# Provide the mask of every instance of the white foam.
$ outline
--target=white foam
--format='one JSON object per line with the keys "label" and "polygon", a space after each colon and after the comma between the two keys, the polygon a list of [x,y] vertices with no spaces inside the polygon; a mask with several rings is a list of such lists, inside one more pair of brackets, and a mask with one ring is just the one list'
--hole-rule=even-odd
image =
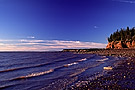
{"label": "white foam", "polygon": [[78,64],[78,62],[74,62],[69,64],[63,65],[66,67],[73,65]]}
{"label": "white foam", "polygon": [[[38,76],[50,73],[54,71],[55,70],[51,69],[50,70],[42,72],[34,73],[24,76],[18,77],[21,79],[22,78],[26,78]],[[18,78],[17,77],[17,79],[18,79]]]}
{"label": "white foam", "polygon": [[106,56],[101,56],[104,58],[106,58]]}
{"label": "white foam", "polygon": [[107,58],[103,58],[105,59],[95,60],[98,61],[105,61],[109,59]]}
{"label": "white foam", "polygon": [[77,60],[81,62],[82,61],[88,60],[86,59],[88,58],[83,58],[85,59]]}
{"label": "white foam", "polygon": [[51,69],[50,70],[42,72],[37,73],[33,73],[26,76],[27,77],[40,76],[41,75],[50,73],[54,71],[55,70]]}

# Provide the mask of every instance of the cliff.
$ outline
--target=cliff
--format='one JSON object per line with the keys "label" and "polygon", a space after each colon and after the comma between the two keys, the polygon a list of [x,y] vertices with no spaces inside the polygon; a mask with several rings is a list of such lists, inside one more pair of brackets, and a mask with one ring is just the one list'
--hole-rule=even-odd
{"label": "cliff", "polygon": [[117,31],[111,34],[108,38],[108,45],[105,47],[108,49],[114,49],[129,48],[135,48],[135,27],[131,28],[127,27],[126,29],[122,28],[120,29],[122,30],[118,30],[117,28]]}
{"label": "cliff", "polygon": [[135,40],[131,41],[116,41],[108,42],[108,46],[107,44],[106,49],[116,49],[129,48],[135,48]]}

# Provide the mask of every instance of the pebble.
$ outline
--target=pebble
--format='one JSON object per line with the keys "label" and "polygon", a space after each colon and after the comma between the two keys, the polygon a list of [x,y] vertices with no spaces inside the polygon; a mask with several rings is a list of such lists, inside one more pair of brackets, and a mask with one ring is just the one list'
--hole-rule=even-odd
{"label": "pebble", "polygon": [[[69,90],[100,90],[98,89],[105,90],[135,90],[135,49],[113,49],[107,50],[109,49],[103,49],[105,50],[100,50],[85,52],[85,54],[94,54],[106,56],[121,57],[125,57],[129,58],[127,60],[123,60],[123,62],[121,62],[110,72],[114,72],[113,73],[109,73],[106,75],[99,77],[95,78],[97,79],[92,79],[92,80],[87,82],[86,86],[83,86],[81,85],[77,87],[74,86],[74,88],[69,88]],[[84,53],[83,51],[82,55]],[[78,53],[80,53],[79,51]]]}

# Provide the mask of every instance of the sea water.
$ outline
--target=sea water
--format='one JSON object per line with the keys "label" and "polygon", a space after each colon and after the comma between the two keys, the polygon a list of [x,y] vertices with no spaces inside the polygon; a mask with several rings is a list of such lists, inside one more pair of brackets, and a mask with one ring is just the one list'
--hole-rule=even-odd
{"label": "sea water", "polygon": [[99,73],[103,71],[103,68],[104,66],[113,65],[113,64],[116,60],[120,60],[120,58],[110,57],[104,56],[100,56],[93,54],[76,54],[69,52],[1,52],[0,55],[0,89],[7,90],[62,90],[73,85],[79,81],[86,80],[91,77],[96,73]]}

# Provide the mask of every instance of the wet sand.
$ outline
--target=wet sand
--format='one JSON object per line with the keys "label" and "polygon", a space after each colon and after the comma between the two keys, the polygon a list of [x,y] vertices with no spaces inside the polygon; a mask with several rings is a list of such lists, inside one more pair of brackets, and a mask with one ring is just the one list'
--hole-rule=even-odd
{"label": "wet sand", "polygon": [[129,58],[126,60],[122,60],[122,62],[119,62],[117,66],[116,64],[117,67],[115,67],[104,75],[96,78],[96,79],[88,81],[85,82],[80,84],[81,85],[75,85],[68,88],[68,90],[135,90],[135,49],[117,49],[113,50],[98,50],[86,52],[76,52],[79,53],[86,53],[102,55],[118,57],[125,57]]}

